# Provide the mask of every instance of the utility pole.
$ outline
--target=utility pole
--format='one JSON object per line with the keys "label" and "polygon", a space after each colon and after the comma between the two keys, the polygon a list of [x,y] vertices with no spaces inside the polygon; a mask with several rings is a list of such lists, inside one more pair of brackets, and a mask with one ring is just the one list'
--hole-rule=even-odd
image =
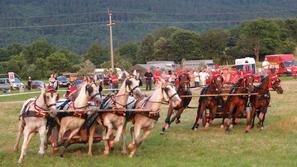
{"label": "utility pole", "polygon": [[109,24],[106,24],[109,26],[110,38],[109,36],[110,40],[110,46],[111,60],[111,64],[112,72],[114,72],[114,59],[113,50],[113,46],[112,31],[112,25],[116,24],[112,22],[112,11],[108,9],[109,20]]}

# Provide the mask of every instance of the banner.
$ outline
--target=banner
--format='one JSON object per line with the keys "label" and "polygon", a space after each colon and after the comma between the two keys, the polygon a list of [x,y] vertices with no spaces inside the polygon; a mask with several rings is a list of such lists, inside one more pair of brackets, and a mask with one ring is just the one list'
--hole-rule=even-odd
{"label": "banner", "polygon": [[15,76],[14,72],[8,72],[8,78],[10,82],[14,82],[15,80]]}

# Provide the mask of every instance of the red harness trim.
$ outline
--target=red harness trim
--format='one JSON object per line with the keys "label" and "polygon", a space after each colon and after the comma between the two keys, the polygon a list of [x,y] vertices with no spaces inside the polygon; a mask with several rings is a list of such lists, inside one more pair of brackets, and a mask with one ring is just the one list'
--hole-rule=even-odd
{"label": "red harness trim", "polygon": [[33,104],[34,106],[35,111],[34,109],[35,113],[36,112],[38,117],[44,117],[45,118],[48,114],[45,109],[42,108],[36,104],[36,99]]}

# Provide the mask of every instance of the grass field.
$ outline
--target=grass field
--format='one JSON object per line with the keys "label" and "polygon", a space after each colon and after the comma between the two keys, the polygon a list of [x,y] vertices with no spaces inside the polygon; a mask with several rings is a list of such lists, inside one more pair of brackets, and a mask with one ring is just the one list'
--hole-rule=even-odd
{"label": "grass field", "polygon": [[[138,151],[136,157],[131,159],[126,156],[121,155],[118,147],[109,157],[102,156],[103,143],[99,143],[95,144],[93,157],[87,157],[87,145],[72,145],[63,159],[56,155],[52,155],[49,151],[46,155],[42,157],[37,154],[39,143],[39,139],[36,134],[29,146],[28,153],[22,166],[125,166],[146,166],[150,167],[155,166],[232,166],[297,166],[297,113],[296,109],[297,105],[297,81],[283,81],[282,85],[285,91],[283,95],[278,95],[272,91],[272,100],[267,117],[265,129],[261,131],[254,129],[248,134],[244,134],[244,120],[241,120],[240,125],[235,127],[230,134],[226,134],[223,129],[219,128],[220,119],[217,120],[214,125],[207,129],[202,128],[197,131],[190,130],[195,116],[194,108],[186,110],[182,117],[182,123],[178,125],[173,125],[165,135],[159,135],[160,128],[163,123],[167,106],[162,106],[162,115],[154,132],[143,144]],[[19,154],[12,151],[17,127],[18,113],[22,103],[20,102],[0,102],[0,165],[5,167],[14,166],[19,166],[16,164]],[[192,99],[191,106],[197,106],[197,99]],[[8,100],[14,100],[18,101],[18,98]]]}

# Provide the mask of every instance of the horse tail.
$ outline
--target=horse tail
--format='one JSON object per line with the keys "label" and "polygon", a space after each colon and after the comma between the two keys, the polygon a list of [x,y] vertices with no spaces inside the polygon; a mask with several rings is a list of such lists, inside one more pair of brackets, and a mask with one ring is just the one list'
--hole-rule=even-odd
{"label": "horse tail", "polygon": [[20,139],[24,130],[25,124],[25,122],[23,118],[21,117],[19,121],[18,130],[16,140],[16,142],[14,146],[14,151],[18,151],[19,147],[19,145]]}

